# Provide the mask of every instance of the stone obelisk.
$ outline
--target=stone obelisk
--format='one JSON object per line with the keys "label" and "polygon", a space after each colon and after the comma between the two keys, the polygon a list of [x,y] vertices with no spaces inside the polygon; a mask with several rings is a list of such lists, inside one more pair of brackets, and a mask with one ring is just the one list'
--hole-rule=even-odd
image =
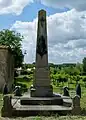
{"label": "stone obelisk", "polygon": [[47,38],[47,28],[46,15],[46,11],[44,10],[40,10],[38,13],[38,24],[37,33],[37,37],[36,52],[36,67],[34,77],[33,83],[34,93],[33,91],[32,96],[45,97],[49,97],[53,95],[53,90],[51,85],[50,76],[48,64],[48,53]]}

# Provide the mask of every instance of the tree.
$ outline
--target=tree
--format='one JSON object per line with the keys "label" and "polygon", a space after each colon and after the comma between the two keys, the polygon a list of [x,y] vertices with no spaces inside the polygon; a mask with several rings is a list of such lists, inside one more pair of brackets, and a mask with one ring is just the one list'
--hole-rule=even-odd
{"label": "tree", "polygon": [[76,78],[76,85],[77,85],[81,78],[80,75],[77,75]]}
{"label": "tree", "polygon": [[82,77],[84,78],[82,79],[84,83],[84,84],[86,88],[86,77]]}
{"label": "tree", "polygon": [[65,81],[66,83],[68,80],[67,76],[64,74],[57,74],[56,79],[57,84],[58,83],[62,83],[62,87],[63,86]]}
{"label": "tree", "polygon": [[80,72],[80,75],[82,75],[83,71],[83,65],[81,63],[77,62],[76,67]]}
{"label": "tree", "polygon": [[4,30],[0,31],[0,45],[4,45],[8,46],[11,50],[14,56],[14,66],[15,68],[20,67],[22,66],[23,58],[24,57],[22,53],[21,46],[21,42],[23,38],[23,35],[22,37],[20,33],[15,33],[17,32],[13,31],[6,29],[8,30]]}
{"label": "tree", "polygon": [[83,71],[86,75],[86,57],[84,57],[83,62]]}

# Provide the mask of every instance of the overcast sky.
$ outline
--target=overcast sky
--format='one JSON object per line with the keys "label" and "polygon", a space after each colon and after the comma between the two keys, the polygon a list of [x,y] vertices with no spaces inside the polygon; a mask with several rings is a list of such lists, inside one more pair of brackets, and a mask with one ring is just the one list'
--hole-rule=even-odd
{"label": "overcast sky", "polygon": [[24,37],[24,39],[22,43],[22,47],[23,53],[26,49],[27,53],[25,56],[25,62],[30,63],[34,62],[35,60],[35,56],[36,52],[35,51],[36,47],[37,27],[37,15],[39,10],[42,9],[46,10],[47,12],[47,21],[48,41],[48,54],[49,62],[57,63],[70,63],[81,62],[82,60],[86,55],[86,0],[0,0],[0,30],[5,29],[11,29],[21,33]]}

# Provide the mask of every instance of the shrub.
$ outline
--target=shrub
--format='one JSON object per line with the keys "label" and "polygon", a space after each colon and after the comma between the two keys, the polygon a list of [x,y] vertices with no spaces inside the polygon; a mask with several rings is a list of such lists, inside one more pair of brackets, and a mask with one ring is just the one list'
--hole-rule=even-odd
{"label": "shrub", "polygon": [[82,79],[85,84],[85,88],[86,86],[86,77],[82,77],[84,78]]}
{"label": "shrub", "polygon": [[31,81],[29,80],[31,79],[26,76],[24,76],[23,79],[25,81]]}
{"label": "shrub", "polygon": [[21,75],[28,75],[28,71],[26,70],[22,70],[21,73]]}
{"label": "shrub", "polygon": [[16,86],[21,86],[21,88],[22,92],[26,92],[28,89],[26,85],[22,83],[17,82],[15,85]]}

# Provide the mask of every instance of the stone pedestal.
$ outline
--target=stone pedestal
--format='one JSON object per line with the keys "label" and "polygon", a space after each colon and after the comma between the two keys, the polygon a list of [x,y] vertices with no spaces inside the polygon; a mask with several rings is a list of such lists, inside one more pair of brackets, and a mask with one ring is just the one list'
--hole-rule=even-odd
{"label": "stone pedestal", "polygon": [[52,86],[37,86],[33,88],[36,90],[31,89],[31,97],[52,97],[53,95],[52,90],[53,92]]}
{"label": "stone pedestal", "polygon": [[77,95],[73,98],[72,107],[72,112],[70,112],[74,115],[80,115],[81,113],[80,101],[80,97]]}
{"label": "stone pedestal", "polygon": [[50,81],[50,75],[48,65],[48,54],[47,39],[47,30],[46,15],[46,11],[42,10],[40,10],[38,14],[38,23],[37,38],[36,53],[36,67],[34,75],[33,88],[31,88],[31,96],[34,97],[49,97],[53,95],[53,91]]}
{"label": "stone pedestal", "polygon": [[1,116],[4,117],[11,117],[12,115],[12,108],[13,108],[11,104],[11,96],[4,96],[3,101],[3,106],[1,110]]}

